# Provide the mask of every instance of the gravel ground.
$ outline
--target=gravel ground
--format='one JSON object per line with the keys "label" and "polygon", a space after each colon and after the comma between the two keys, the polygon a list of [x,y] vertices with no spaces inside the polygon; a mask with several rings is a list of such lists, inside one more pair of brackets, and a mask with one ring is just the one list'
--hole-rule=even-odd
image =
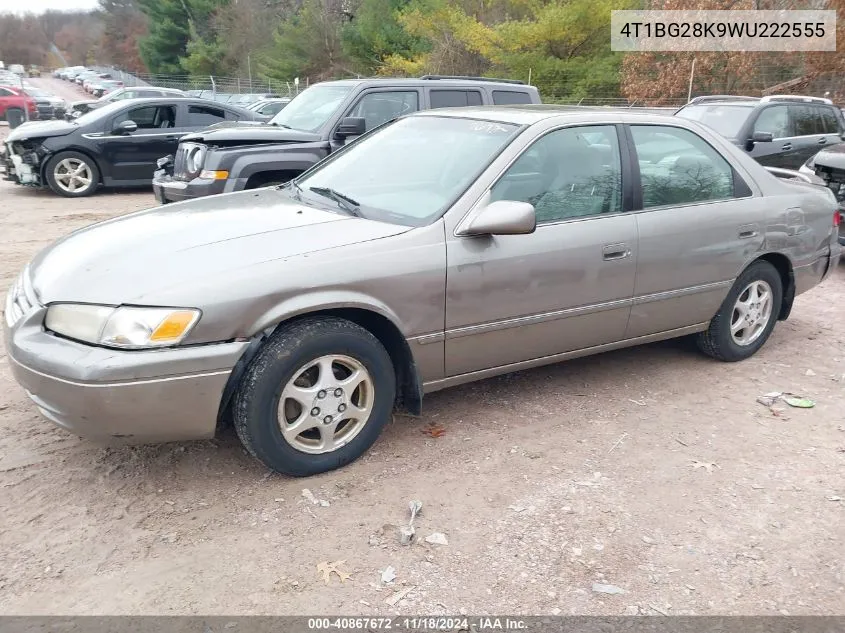
{"label": "gravel ground", "polygon": [[[845,614],[845,482],[845,421],[842,413],[845,400],[845,265],[840,267],[825,284],[798,298],[792,314],[757,356],[740,364],[723,364],[703,358],[686,339],[640,347],[497,378],[428,396],[422,418],[397,417],[366,457],[340,471],[300,481],[271,474],[246,455],[231,434],[213,441],[134,448],[102,448],[71,436],[42,419],[12,379],[5,355],[0,351],[0,602],[2,614],[394,614],[514,613],[519,614]],[[108,193],[71,201],[2,182],[0,186],[0,293],[38,249],[77,227],[154,204],[151,192]],[[787,390],[815,399],[816,408],[771,410],[755,402],[759,394]],[[420,539],[408,548],[397,543],[397,526],[408,521],[408,501],[418,499],[424,507],[415,524]],[[334,573],[326,584],[317,568],[324,561],[351,575],[343,584]],[[429,544],[422,539],[437,531],[446,535],[447,545]],[[596,592],[594,583],[616,586],[627,593]],[[385,585],[380,571],[393,566],[397,579]],[[444,429],[437,438],[425,433],[430,424]],[[303,497],[306,486],[318,502]]]}

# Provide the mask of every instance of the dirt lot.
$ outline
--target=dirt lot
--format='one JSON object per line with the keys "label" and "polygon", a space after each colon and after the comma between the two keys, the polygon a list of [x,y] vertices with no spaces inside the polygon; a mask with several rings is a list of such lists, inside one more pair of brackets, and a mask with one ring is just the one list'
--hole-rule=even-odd
{"label": "dirt lot", "polygon": [[[741,364],[720,364],[701,356],[684,340],[607,354],[490,380],[429,396],[422,419],[397,418],[366,458],[338,472],[300,481],[270,474],[245,454],[231,434],[216,441],[137,448],[104,449],[68,435],[41,418],[11,377],[5,355],[0,351],[0,612],[6,614],[272,614],[345,613],[810,614],[845,614],[845,415],[845,265],[822,286],[799,298],[789,321],[780,324],[760,355]],[[153,204],[151,192],[109,193],[74,201],[0,183],[0,293],[38,249],[75,228]],[[813,410],[787,409],[776,415],[755,401],[760,394],[775,390],[800,393],[818,401]],[[398,543],[396,526],[408,520],[408,501],[424,503],[416,525],[420,541],[407,548]],[[316,565],[336,561],[352,578],[323,582]],[[612,584],[628,592],[613,596],[593,591],[593,583]],[[433,545],[421,540],[435,531],[446,534],[448,545]],[[380,571],[394,566],[397,580],[385,586]],[[446,429],[438,438],[422,432],[432,422]],[[315,504],[303,497],[305,487],[326,504]],[[392,606],[385,601],[401,590],[410,590]]]}

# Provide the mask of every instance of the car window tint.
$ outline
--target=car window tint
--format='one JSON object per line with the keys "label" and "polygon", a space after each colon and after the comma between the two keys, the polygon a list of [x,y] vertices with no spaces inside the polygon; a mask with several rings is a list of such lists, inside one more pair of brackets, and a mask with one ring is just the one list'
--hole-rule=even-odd
{"label": "car window tint", "polygon": [[518,104],[528,104],[532,103],[530,95],[526,92],[511,91],[503,90],[493,90],[493,103],[497,105]]}
{"label": "car window tint", "polygon": [[430,103],[432,109],[447,107],[463,107],[483,104],[480,92],[476,90],[430,90]]}
{"label": "car window tint", "polygon": [[833,110],[827,106],[822,108],[819,108],[821,112],[822,128],[822,133],[829,134],[839,134],[839,125]]}
{"label": "car window tint", "polygon": [[115,125],[123,121],[129,120],[134,121],[137,125],[139,130],[160,129],[166,129],[175,127],[176,113],[176,109],[172,106],[142,106],[144,107],[134,108],[129,110],[116,117]]}
{"label": "car window tint", "polygon": [[208,106],[190,105],[188,108],[188,126],[192,127],[207,126],[226,120],[226,112],[222,109]]}
{"label": "car window tint", "polygon": [[790,105],[789,108],[791,112],[793,119],[794,136],[806,136],[821,133],[821,126],[817,107],[806,105]]}
{"label": "car window tint", "polygon": [[772,134],[774,138],[782,138],[790,136],[789,131],[789,120],[788,111],[786,106],[775,106],[768,107],[761,111],[754,125],[754,132],[767,132]]}
{"label": "car window tint", "polygon": [[397,117],[418,110],[418,94],[414,91],[395,92],[376,92],[365,94],[346,116],[365,119],[367,131]]}
{"label": "car window tint", "polygon": [[617,134],[613,125],[568,128],[555,131],[544,136],[527,149],[508,169],[491,191],[492,200],[513,200],[531,203],[535,207],[538,223],[551,222],[572,218],[619,212],[621,208],[621,166]]}
{"label": "car window tint", "polygon": [[713,200],[721,200],[734,197],[733,171],[727,160],[698,135],[688,130],[665,126],[635,126],[631,128],[641,176],[643,208],[670,205],[680,205]]}

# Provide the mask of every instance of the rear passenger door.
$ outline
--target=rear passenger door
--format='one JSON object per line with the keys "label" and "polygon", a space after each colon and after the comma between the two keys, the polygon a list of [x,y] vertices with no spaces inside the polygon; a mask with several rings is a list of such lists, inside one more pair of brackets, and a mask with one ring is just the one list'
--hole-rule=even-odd
{"label": "rear passenger door", "polygon": [[642,124],[629,127],[635,170],[639,170],[639,186],[634,190],[639,249],[633,306],[625,338],[634,338],[708,322],[716,313],[739,271],[751,255],[762,247],[765,233],[766,208],[721,153],[696,133],[680,127]]}

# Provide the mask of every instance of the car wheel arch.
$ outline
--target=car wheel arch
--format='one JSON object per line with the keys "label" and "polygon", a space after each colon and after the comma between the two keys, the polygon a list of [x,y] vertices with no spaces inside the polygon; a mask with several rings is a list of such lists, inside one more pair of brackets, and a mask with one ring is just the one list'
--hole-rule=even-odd
{"label": "car wheel arch", "polygon": [[781,279],[783,292],[782,300],[777,319],[782,321],[787,319],[791,311],[795,295],[795,286],[792,261],[787,256],[777,252],[759,253],[745,265],[737,274],[737,278],[749,267],[758,261],[765,261],[771,264],[777,271]]}
{"label": "car wheel arch", "polygon": [[73,152],[81,154],[85,156],[92,161],[99,174],[99,179],[98,184],[103,184],[104,180],[104,174],[102,166],[92,154],[84,148],[80,148],[76,146],[72,146],[70,147],[66,147],[56,150],[52,150],[42,160],[40,168],[40,174],[42,182],[46,182],[47,169],[47,165],[52,158],[60,154],[67,152]]}
{"label": "car wheel arch", "polygon": [[250,344],[244,352],[232,372],[223,391],[219,408],[217,426],[218,432],[229,424],[229,411],[235,391],[247,367],[269,337],[281,327],[295,321],[318,316],[334,316],[357,324],[372,333],[386,349],[393,363],[396,374],[396,396],[394,408],[417,416],[421,412],[423,393],[422,383],[410,345],[398,325],[398,318],[386,308],[378,308],[371,304],[347,301],[283,311],[283,316],[267,317],[257,329],[257,333],[250,337]]}

